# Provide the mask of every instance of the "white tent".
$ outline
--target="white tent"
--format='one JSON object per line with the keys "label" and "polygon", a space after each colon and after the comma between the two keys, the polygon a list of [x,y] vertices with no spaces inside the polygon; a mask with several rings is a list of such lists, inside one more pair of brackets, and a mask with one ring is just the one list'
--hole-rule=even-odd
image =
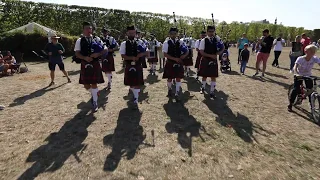
{"label": "white tent", "polygon": [[31,33],[35,31],[35,30],[45,33],[49,36],[54,32],[55,33],[57,32],[53,30],[47,27],[46,27],[34,22],[31,22],[25,25],[12,30],[8,31],[10,33],[16,31],[23,31],[29,33]]}

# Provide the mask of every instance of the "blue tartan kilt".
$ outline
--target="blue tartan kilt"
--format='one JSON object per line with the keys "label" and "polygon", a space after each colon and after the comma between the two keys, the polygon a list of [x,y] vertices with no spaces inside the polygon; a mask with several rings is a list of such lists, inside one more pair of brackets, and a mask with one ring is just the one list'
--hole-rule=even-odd
{"label": "blue tartan kilt", "polygon": [[96,59],[91,62],[87,62],[83,60],[82,59],[81,66],[80,76],[79,83],[82,84],[100,84],[105,82],[102,74],[102,70],[99,61]]}
{"label": "blue tartan kilt", "polygon": [[163,79],[171,79],[180,78],[184,78],[184,71],[183,64],[180,64],[172,60],[170,60],[168,59],[166,63],[164,68]]}

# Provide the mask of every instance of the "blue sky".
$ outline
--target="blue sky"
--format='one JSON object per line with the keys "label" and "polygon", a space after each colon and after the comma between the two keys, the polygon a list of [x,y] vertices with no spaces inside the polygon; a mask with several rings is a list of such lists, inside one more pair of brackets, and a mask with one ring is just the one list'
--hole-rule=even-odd
{"label": "blue sky", "polygon": [[113,9],[120,9],[132,11],[143,11],[170,14],[174,11],[178,15],[207,18],[211,18],[211,13],[214,13],[214,17],[220,21],[224,20],[229,23],[233,21],[245,22],[249,22],[252,20],[261,20],[266,19],[273,23],[276,17],[278,18],[278,23],[282,22],[283,25],[288,26],[304,27],[307,29],[315,29],[320,28],[319,20],[320,12],[319,10],[320,0],[310,0],[306,1],[300,0],[243,0],[178,0],[175,1],[171,0],[32,0],[35,2],[42,2],[75,5],[92,6]]}

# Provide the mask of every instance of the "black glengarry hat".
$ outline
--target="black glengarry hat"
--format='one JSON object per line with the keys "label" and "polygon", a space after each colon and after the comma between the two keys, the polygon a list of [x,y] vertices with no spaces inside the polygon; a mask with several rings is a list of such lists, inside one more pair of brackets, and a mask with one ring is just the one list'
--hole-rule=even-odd
{"label": "black glengarry hat", "polygon": [[207,33],[205,31],[201,31],[202,36],[203,35]]}
{"label": "black glengarry hat", "polygon": [[83,27],[87,26],[91,26],[93,25],[89,22],[86,21],[82,23],[82,25]]}
{"label": "black glengarry hat", "polygon": [[170,32],[178,32],[178,29],[175,27],[171,27],[169,31]]}
{"label": "black glengarry hat", "polygon": [[215,30],[215,26],[207,26],[207,31],[212,30],[216,31]]}
{"label": "black glengarry hat", "polygon": [[127,31],[132,30],[136,30],[134,25],[130,26],[127,26]]}

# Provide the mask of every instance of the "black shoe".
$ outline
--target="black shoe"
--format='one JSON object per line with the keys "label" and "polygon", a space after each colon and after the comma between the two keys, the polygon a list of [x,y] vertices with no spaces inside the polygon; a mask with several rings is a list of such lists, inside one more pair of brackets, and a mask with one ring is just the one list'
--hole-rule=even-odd
{"label": "black shoe", "polygon": [[204,94],[205,92],[205,88],[202,87],[201,89],[201,93]]}
{"label": "black shoe", "polygon": [[180,102],[182,100],[178,97],[180,96],[176,94],[175,97],[176,102]]}
{"label": "black shoe", "polygon": [[168,92],[167,97],[172,97],[172,89],[169,89]]}
{"label": "black shoe", "polygon": [[132,109],[137,110],[138,108],[138,103],[136,98],[134,98],[133,103]]}
{"label": "black shoe", "polygon": [[213,99],[217,98],[216,97],[214,93],[215,92],[211,92],[210,94],[210,98]]}
{"label": "black shoe", "polygon": [[197,75],[196,80],[199,80],[199,77]]}
{"label": "black shoe", "polygon": [[66,78],[68,79],[68,83],[72,83],[71,82],[70,78]]}
{"label": "black shoe", "polygon": [[106,89],[111,89],[111,83],[109,81]]}
{"label": "black shoe", "polygon": [[53,81],[48,85],[51,86],[55,84],[55,83]]}
{"label": "black shoe", "polygon": [[292,105],[288,105],[287,109],[289,112],[293,112],[292,107]]}
{"label": "black shoe", "polygon": [[92,103],[93,107],[92,108],[93,112],[97,112],[98,110],[98,106],[96,101],[95,103],[92,99]]}

